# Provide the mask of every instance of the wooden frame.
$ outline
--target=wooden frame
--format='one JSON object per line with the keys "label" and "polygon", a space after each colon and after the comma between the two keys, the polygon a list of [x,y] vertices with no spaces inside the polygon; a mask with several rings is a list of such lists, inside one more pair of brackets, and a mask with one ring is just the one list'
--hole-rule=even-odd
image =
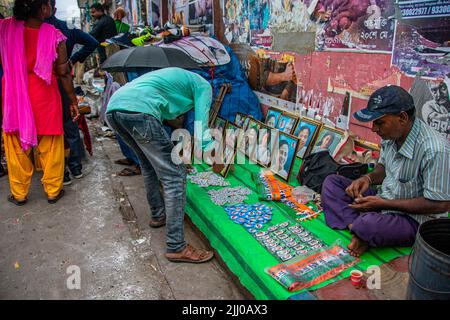
{"label": "wooden frame", "polygon": [[[298,122],[293,135],[297,137],[299,140],[298,152],[297,152],[296,156],[302,159],[308,155],[309,155],[316,141],[317,136],[321,129],[322,123],[313,119],[306,117],[301,117]],[[306,142],[303,147],[301,144],[303,140],[300,136],[300,129],[304,130],[304,127],[308,128],[309,132]],[[311,131],[314,127],[314,129],[311,133]]]}
{"label": "wooden frame", "polygon": [[[298,138],[292,135],[279,131],[278,140],[278,154],[273,153],[272,156],[270,170],[280,177],[288,182],[292,173],[292,169],[295,161],[298,148]],[[280,150],[284,145],[283,141],[286,141],[288,146],[288,153],[286,157],[286,161],[283,165],[283,171],[277,170],[279,169],[274,166],[278,166],[278,162],[275,157],[279,157],[280,154],[283,154],[284,150]],[[286,168],[286,164],[290,161],[287,168]],[[286,169],[288,170],[286,173]]]}
{"label": "wooden frame", "polygon": [[[311,152],[317,152],[323,150],[329,150],[330,154],[333,155],[336,150],[336,148],[346,133],[342,130],[338,129],[327,126],[322,126],[322,127],[318,134],[313,148]],[[323,139],[328,135],[329,135],[333,137],[331,142],[325,143],[327,142]],[[336,136],[340,137],[338,138],[340,139],[336,139]]]}

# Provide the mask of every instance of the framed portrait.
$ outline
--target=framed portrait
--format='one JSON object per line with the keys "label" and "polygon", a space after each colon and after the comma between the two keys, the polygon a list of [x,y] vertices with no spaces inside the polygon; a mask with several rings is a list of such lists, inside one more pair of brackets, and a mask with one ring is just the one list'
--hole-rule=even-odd
{"label": "framed portrait", "polygon": [[217,116],[213,125],[213,128],[217,129],[223,134],[225,128],[227,123],[227,120],[219,116]]}
{"label": "framed portrait", "polygon": [[261,123],[253,118],[249,120],[248,125],[246,129],[241,131],[238,138],[238,148],[237,146],[238,151],[247,156],[251,160],[256,162],[255,157],[257,142],[258,133]]}
{"label": "framed portrait", "polygon": [[225,144],[224,153],[224,168],[220,171],[220,175],[224,177],[226,177],[231,167],[234,163],[235,158],[236,154],[236,148],[229,146]]}
{"label": "framed portrait", "polygon": [[294,131],[294,135],[299,139],[297,157],[302,158],[306,157],[311,151],[318,133],[320,131],[322,124],[321,122],[305,117],[301,117]]}
{"label": "framed portrait", "polygon": [[[234,122],[238,127],[242,128],[244,124],[244,120],[245,122],[246,118],[249,118],[245,114],[239,112],[237,113],[236,113]],[[248,125],[248,122],[247,123]]]}
{"label": "framed portrait", "polygon": [[344,136],[344,131],[326,126],[323,126],[320,131],[314,146],[311,153],[314,153],[319,151],[328,150],[332,156],[333,155],[337,147]]}
{"label": "framed portrait", "polygon": [[265,124],[269,127],[276,128],[280,117],[282,113],[282,111],[278,109],[272,107],[268,109],[265,121]]}
{"label": "framed portrait", "polygon": [[278,130],[273,130],[275,129],[264,124],[261,124],[258,133],[258,144],[256,148],[256,162],[262,166],[267,168],[270,167],[273,149],[274,145],[273,141],[274,141],[278,138],[279,132]]}
{"label": "framed portrait", "polygon": [[231,147],[235,149],[236,147],[238,136],[240,132],[240,131],[244,131],[238,127],[235,123],[228,122],[225,128],[226,128],[225,133],[224,131],[225,146],[227,146]]}
{"label": "framed portrait", "polygon": [[292,134],[295,129],[298,119],[298,117],[292,114],[288,113],[282,113],[280,117],[277,126],[274,128],[276,128],[283,132],[288,134]]}
{"label": "framed portrait", "polygon": [[298,143],[298,138],[292,135],[287,134],[283,132],[279,132],[278,139],[278,150],[274,149],[273,150],[270,169],[284,180],[289,181],[289,179],[296,156]]}

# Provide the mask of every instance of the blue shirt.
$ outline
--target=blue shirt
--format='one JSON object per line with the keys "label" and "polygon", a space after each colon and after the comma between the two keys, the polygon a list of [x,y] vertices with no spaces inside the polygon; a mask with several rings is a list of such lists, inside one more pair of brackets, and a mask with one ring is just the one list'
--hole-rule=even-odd
{"label": "blue shirt", "polygon": [[[99,44],[97,40],[89,34],[82,31],[76,28],[70,29],[64,21],[57,19],[54,15],[45,21],[58,29],[67,37],[66,44],[67,54],[74,65],[77,62],[84,62],[87,57],[96,49]],[[84,46],[72,55],[72,52],[76,43]]]}

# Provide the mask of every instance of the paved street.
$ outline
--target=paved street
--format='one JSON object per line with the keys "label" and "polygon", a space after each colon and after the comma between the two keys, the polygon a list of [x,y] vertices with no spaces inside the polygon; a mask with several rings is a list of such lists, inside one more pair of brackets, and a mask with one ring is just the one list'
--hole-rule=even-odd
{"label": "paved street", "polygon": [[[169,263],[164,257],[165,248],[164,239],[165,228],[151,230],[148,226],[148,211],[142,177],[118,177],[115,173],[123,168],[112,163],[121,156],[115,139],[101,137],[101,131],[91,125],[94,144],[94,157],[88,157],[84,170],[85,177],[66,187],[66,196],[54,205],[48,204],[39,180],[42,173],[36,173],[28,203],[19,208],[6,201],[9,190],[6,176],[0,180],[0,299],[243,299],[242,295],[229,276],[219,264],[217,260],[201,265]],[[67,273],[69,266],[79,266],[81,284],[80,289],[68,290],[67,279],[72,275]],[[188,225],[186,231],[186,239],[195,245],[206,246]]]}

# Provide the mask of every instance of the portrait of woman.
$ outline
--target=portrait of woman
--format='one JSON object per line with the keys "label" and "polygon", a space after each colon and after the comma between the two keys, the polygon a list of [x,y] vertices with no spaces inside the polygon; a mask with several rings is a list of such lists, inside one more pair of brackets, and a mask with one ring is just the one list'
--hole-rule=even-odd
{"label": "portrait of woman", "polygon": [[261,126],[261,127],[258,134],[258,143],[256,155],[257,159],[256,159],[259,164],[267,168],[270,164],[271,157],[272,153],[272,148],[273,146],[271,142],[272,134],[271,128],[270,128],[266,126]]}
{"label": "portrait of woman", "polygon": [[344,134],[342,131],[334,129],[335,128],[326,127],[326,126],[320,131],[315,147],[314,145],[313,153],[321,151],[327,150],[332,154],[333,154],[337,146],[342,138],[343,138]]}
{"label": "portrait of woman", "polygon": [[276,128],[277,125],[280,117],[282,113],[281,110],[276,109],[274,108],[270,108],[267,113],[266,118],[265,124],[270,127],[275,128]]}
{"label": "portrait of woman", "polygon": [[258,132],[260,125],[258,122],[253,119],[249,120],[248,128],[243,132],[242,132],[239,138],[239,146],[238,150],[247,156],[252,160],[255,159],[255,155],[257,143]]}
{"label": "portrait of woman", "polygon": [[312,147],[315,138],[321,127],[321,123],[312,119],[304,117],[299,122],[295,130],[294,135],[299,138],[297,157],[303,158],[308,155]]}
{"label": "portrait of woman", "polygon": [[271,170],[282,178],[288,181],[289,179],[294,161],[298,143],[298,139],[296,137],[280,132],[279,139],[278,150],[275,149],[272,156]]}
{"label": "portrait of woman", "polygon": [[294,129],[297,122],[298,118],[292,115],[288,114],[282,114],[280,117],[278,124],[276,127],[278,129],[283,132],[288,133],[286,134],[291,134]]}

